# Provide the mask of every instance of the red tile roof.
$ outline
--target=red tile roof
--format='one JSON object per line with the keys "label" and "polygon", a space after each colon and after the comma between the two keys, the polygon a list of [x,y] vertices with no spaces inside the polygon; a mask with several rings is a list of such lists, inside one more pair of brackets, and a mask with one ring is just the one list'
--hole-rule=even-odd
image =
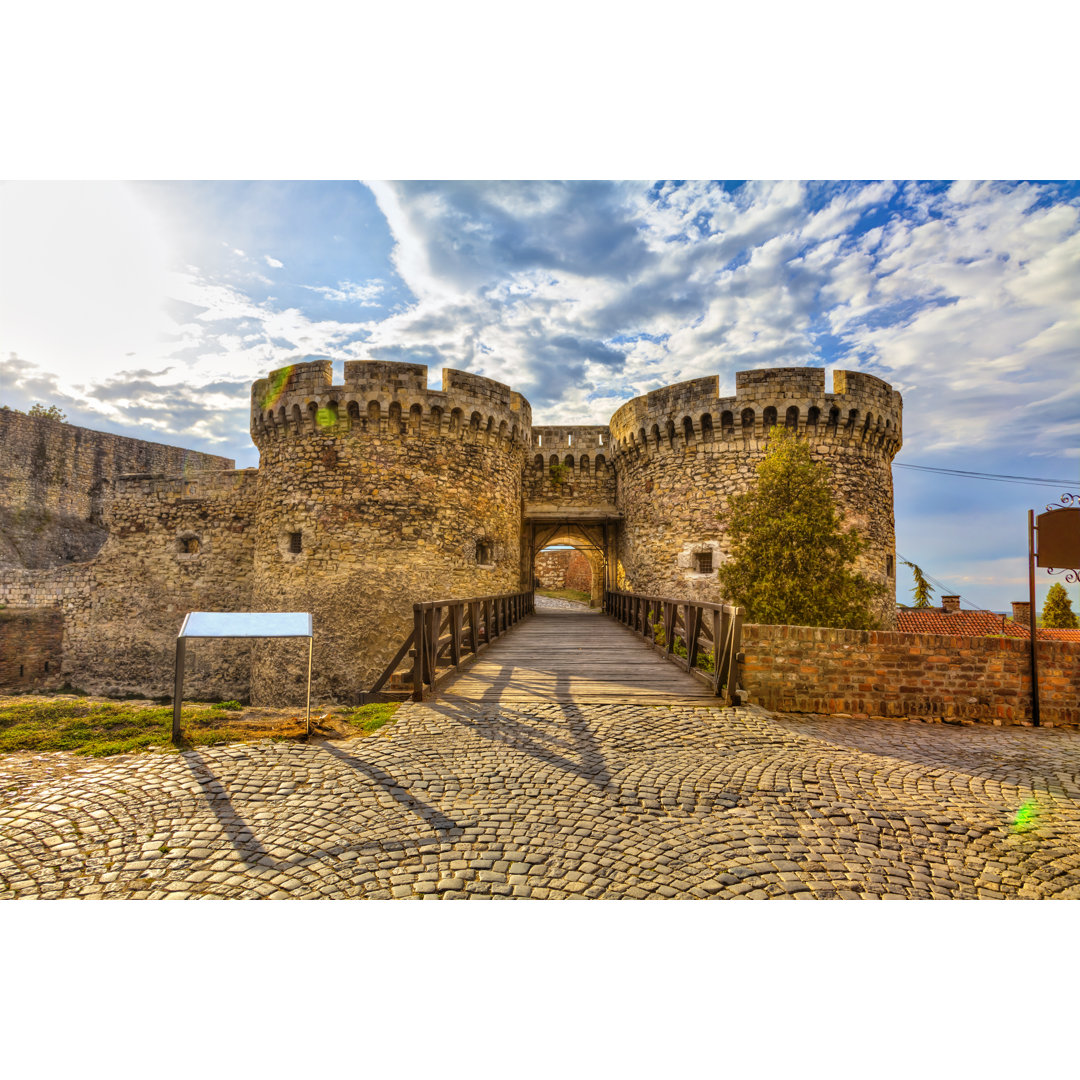
{"label": "red tile roof", "polygon": [[[1029,635],[1027,625],[1015,623],[1009,616],[982,610],[963,610],[946,613],[941,608],[901,609],[897,611],[897,631],[913,633],[974,636],[998,636],[1017,637],[1027,639]],[[1048,629],[1038,628],[1038,637],[1044,640],[1048,639],[1080,642],[1080,630]]]}

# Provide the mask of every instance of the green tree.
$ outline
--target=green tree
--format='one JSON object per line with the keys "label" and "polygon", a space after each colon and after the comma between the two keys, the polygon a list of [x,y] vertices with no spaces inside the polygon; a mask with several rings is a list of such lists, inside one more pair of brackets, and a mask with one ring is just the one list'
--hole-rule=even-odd
{"label": "green tree", "polygon": [[745,607],[749,622],[869,629],[879,625],[872,608],[886,598],[887,586],[873,583],[851,568],[863,544],[855,530],[843,531],[829,482],[828,466],[812,460],[809,447],[785,429],[775,427],[770,431],[768,451],[757,469],[757,483],[752,490],[732,497],[720,519],[731,542],[731,557],[718,570],[724,596]]}
{"label": "green tree", "polygon": [[915,586],[912,591],[914,600],[914,609],[925,609],[931,606],[932,590],[920,567],[902,559],[901,561],[912,570],[915,582]]}
{"label": "green tree", "polygon": [[27,416],[44,417],[56,420],[62,422],[66,421],[66,415],[55,405],[44,406],[39,403],[34,403],[28,411]]}
{"label": "green tree", "polygon": [[1044,628],[1067,629],[1079,629],[1077,616],[1072,609],[1071,602],[1065,589],[1060,583],[1054,583],[1048,591],[1042,611],[1041,624]]}

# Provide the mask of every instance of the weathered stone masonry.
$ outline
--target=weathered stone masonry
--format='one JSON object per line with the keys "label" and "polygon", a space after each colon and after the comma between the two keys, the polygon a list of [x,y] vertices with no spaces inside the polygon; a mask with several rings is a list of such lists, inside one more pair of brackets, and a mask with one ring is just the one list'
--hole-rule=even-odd
{"label": "weathered stone masonry", "polygon": [[[717,516],[729,496],[752,485],[772,424],[791,426],[830,465],[840,510],[869,540],[862,568],[876,580],[892,582],[894,567],[891,461],[901,444],[901,396],[873,376],[838,371],[829,395],[820,368],[738,373],[735,397],[721,398],[716,377],[664,388],[629,402],[604,426],[532,426],[529,402],[501,382],[444,369],[442,390],[428,389],[425,365],[346,361],[341,385],[333,385],[330,360],[280,368],[251,387],[251,435],[260,452],[259,469],[236,471],[227,459],[90,432],[45,419],[0,413],[4,441],[0,498],[8,514],[0,548],[0,603],[62,613],[64,679],[91,692],[168,694],[175,634],[186,610],[311,610],[315,623],[314,693],[321,700],[349,702],[371,685],[410,628],[414,601],[509,592],[532,587],[536,546],[602,536],[581,546],[591,568],[593,593],[603,584],[678,596],[719,600],[716,570],[727,549]],[[198,642],[188,688],[192,696],[246,697],[256,703],[300,704],[307,656],[297,643],[238,644]],[[50,543],[29,544],[17,517],[41,505],[55,515]]]}
{"label": "weathered stone masonry", "polygon": [[[716,376],[663,388],[624,404],[611,419],[618,484],[617,501],[624,518],[618,546],[620,587],[711,601],[721,601],[715,569],[730,552],[717,516],[731,496],[752,487],[772,426],[788,427],[809,443],[813,457],[829,464],[833,489],[845,524],[856,526],[867,543],[856,569],[890,588],[878,614],[883,626],[895,625],[895,543],[891,463],[902,444],[900,395],[879,378],[859,373],[835,372],[833,394],[825,393],[824,370],[810,368],[738,372],[735,397],[719,398]],[[698,571],[701,555],[711,556],[711,571]]]}

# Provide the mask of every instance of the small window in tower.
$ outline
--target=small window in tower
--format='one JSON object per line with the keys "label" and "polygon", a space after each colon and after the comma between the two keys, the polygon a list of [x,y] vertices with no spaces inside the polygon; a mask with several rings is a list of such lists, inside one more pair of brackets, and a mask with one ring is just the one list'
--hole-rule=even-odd
{"label": "small window in tower", "polygon": [[893,577],[894,571],[894,560],[892,555],[886,555],[886,574],[889,578]]}
{"label": "small window in tower", "polygon": [[47,672],[49,671],[49,661],[45,661],[44,664],[44,671]]}
{"label": "small window in tower", "polygon": [[476,545],[476,561],[480,564],[488,564],[492,563],[492,547],[490,543],[483,541],[478,541]]}
{"label": "small window in tower", "polygon": [[21,678],[24,674],[24,665],[20,663],[19,668],[19,675]]}
{"label": "small window in tower", "polygon": [[198,536],[192,535],[187,535],[178,538],[177,545],[178,552],[184,554],[197,554],[200,549],[200,541]]}
{"label": "small window in tower", "polygon": [[298,531],[289,533],[289,551],[294,554],[301,553],[302,549],[302,533]]}
{"label": "small window in tower", "polygon": [[710,551],[695,553],[694,557],[695,571],[699,573],[711,573],[713,569],[713,553]]}

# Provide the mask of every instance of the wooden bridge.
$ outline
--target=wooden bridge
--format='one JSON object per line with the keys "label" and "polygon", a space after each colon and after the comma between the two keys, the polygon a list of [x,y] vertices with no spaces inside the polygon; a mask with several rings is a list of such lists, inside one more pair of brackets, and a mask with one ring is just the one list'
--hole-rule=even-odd
{"label": "wooden bridge", "polygon": [[535,610],[531,593],[425,603],[414,605],[414,630],[364,700],[411,697],[420,701],[434,693],[444,700],[463,703],[625,703],[630,704],[739,703],[738,682],[742,608],[611,591],[605,595],[604,610]]}

